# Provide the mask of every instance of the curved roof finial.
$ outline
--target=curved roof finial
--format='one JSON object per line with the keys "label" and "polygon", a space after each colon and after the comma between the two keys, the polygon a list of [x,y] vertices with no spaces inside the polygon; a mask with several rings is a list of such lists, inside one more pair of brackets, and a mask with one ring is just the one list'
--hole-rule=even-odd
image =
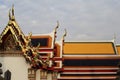
{"label": "curved roof finial", "polygon": [[59,28],[59,21],[57,21],[57,25],[54,30],[55,34],[56,33],[58,28]]}
{"label": "curved roof finial", "polygon": [[9,13],[9,20],[11,20],[11,11],[10,13],[11,9],[10,8]]}
{"label": "curved roof finial", "polygon": [[57,21],[57,27],[59,27],[59,21]]}
{"label": "curved roof finial", "polygon": [[116,39],[116,34],[114,32],[113,40],[115,43]]}
{"label": "curved roof finial", "polygon": [[64,40],[67,34],[67,30],[65,28],[65,32],[62,38],[64,42]]}
{"label": "curved roof finial", "polygon": [[12,16],[14,16],[14,3],[12,6]]}
{"label": "curved roof finial", "polygon": [[11,17],[13,21],[15,20],[14,11],[14,5],[12,5],[12,17]]}

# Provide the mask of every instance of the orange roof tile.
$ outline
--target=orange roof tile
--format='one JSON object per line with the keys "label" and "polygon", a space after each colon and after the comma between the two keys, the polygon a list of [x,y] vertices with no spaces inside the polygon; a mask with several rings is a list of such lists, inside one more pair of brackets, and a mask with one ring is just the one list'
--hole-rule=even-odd
{"label": "orange roof tile", "polygon": [[116,53],[115,49],[113,45],[115,45],[111,42],[65,42],[64,47],[64,54],[86,54],[84,55],[88,54],[87,55],[93,54],[96,55],[94,54],[100,55],[105,54],[103,55],[108,54],[115,54]]}
{"label": "orange roof tile", "polygon": [[120,55],[120,45],[118,45],[116,46],[118,54]]}

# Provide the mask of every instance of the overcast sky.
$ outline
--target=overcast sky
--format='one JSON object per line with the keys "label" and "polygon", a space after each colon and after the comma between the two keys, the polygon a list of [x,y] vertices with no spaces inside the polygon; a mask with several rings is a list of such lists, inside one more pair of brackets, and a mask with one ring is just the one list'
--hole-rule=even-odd
{"label": "overcast sky", "polygon": [[18,23],[25,34],[27,34],[30,32],[32,32],[34,34],[48,33],[52,31],[55,28],[57,20],[59,21],[60,25],[60,27],[58,31],[58,35],[57,39],[59,40],[61,37],[63,33],[65,28],[66,28],[68,33],[66,38],[66,42],[68,40],[72,41],[73,40],[79,41],[90,40],[112,40],[114,36],[115,33],[116,35],[116,42],[119,43],[120,43],[120,0],[0,0],[0,32],[4,29],[8,22],[8,12],[12,5],[13,3],[15,7],[15,16]]}

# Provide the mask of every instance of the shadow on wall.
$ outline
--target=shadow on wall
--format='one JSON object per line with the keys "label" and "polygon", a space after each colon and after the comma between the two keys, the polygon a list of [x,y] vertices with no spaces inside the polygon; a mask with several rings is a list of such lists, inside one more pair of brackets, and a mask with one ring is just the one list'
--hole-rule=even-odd
{"label": "shadow on wall", "polygon": [[[3,73],[2,69],[1,69],[0,70],[0,80],[11,80],[11,73],[8,69],[4,74],[4,77],[1,76]],[[2,67],[2,64],[0,62],[0,68]]]}

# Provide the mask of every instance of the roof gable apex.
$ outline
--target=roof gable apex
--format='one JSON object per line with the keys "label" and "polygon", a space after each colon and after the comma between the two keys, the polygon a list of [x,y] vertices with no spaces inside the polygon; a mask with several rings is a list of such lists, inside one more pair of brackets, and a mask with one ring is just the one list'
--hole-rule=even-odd
{"label": "roof gable apex", "polygon": [[[18,41],[20,46],[23,47],[24,46],[23,43],[24,45],[27,41],[25,36],[17,23],[15,19],[14,12],[14,5],[12,8],[12,12],[11,10],[10,8],[9,15],[9,20],[7,25],[4,29],[2,33],[0,35],[0,43],[2,43],[2,41],[3,37],[8,33],[9,29],[11,33],[15,36],[15,40]],[[21,42],[22,39],[22,44]],[[12,13],[12,16],[11,14]]]}

